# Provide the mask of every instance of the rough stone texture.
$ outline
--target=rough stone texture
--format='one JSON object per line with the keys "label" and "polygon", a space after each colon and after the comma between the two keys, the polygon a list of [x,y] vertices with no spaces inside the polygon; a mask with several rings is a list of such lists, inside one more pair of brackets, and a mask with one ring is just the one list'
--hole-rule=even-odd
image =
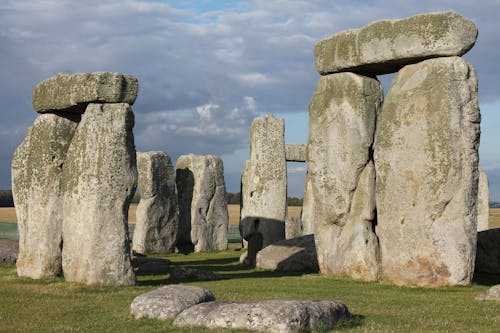
{"label": "rough stone texture", "polygon": [[19,243],[18,241],[10,240],[0,240],[0,263],[10,263],[8,264],[16,263],[18,256],[19,247]]}
{"label": "rough stone texture", "polygon": [[312,187],[312,182],[307,172],[304,187],[303,200],[303,204],[301,214],[302,231],[302,235],[314,234],[314,221],[312,217],[314,205],[314,199],[312,195],[313,194]]}
{"label": "rough stone texture", "polygon": [[381,248],[383,277],[397,284],[428,286],[451,285],[468,285],[472,277],[476,249],[478,169],[478,154],[480,117],[477,96],[477,82],[475,72],[467,62],[458,56],[426,60],[418,64],[405,66],[393,80],[382,110],[378,115],[374,154],[376,171],[377,233]]}
{"label": "rough stone texture", "polygon": [[305,162],[306,160],[306,149],[307,145],[305,144],[286,144],[285,147],[285,153],[286,161],[299,162]]}
{"label": "rough stone texture", "polygon": [[12,162],[12,188],[18,222],[19,234],[19,257],[17,263],[17,275],[36,279],[61,275],[61,247],[62,243],[61,208],[62,203],[61,182],[62,172],[68,149],[78,124],[77,119],[72,120],[55,114],[45,114],[37,117],[24,140],[15,152]]}
{"label": "rough stone texture", "polygon": [[270,114],[263,117],[258,117],[253,120],[250,132],[250,160],[246,161],[242,175],[242,204],[240,218],[240,232],[243,238],[248,241],[248,257],[250,264],[254,263],[256,253],[262,248],[279,240],[285,239],[285,232],[287,184],[287,179],[284,136],[284,120],[275,118]]}
{"label": "rough stone texture", "polygon": [[229,224],[223,166],[222,160],[218,157],[209,155],[203,156],[190,154],[181,156],[177,159],[176,172],[176,181],[178,193],[179,215],[179,226],[177,240],[177,246],[182,253],[213,250],[223,250],[227,248],[228,240],[227,236]]}
{"label": "rough stone texture", "polygon": [[290,218],[289,216],[285,222],[285,239],[290,239],[298,237],[303,235],[303,227],[302,222],[300,218],[294,218],[296,217]]}
{"label": "rough stone texture", "polygon": [[127,221],[129,204],[134,193],[137,180],[136,155],[132,130],[134,123],[134,115],[129,105],[123,104],[89,104],[85,113],[76,131],[68,151],[62,177],[63,207],[63,269],[66,280],[99,285],[129,285],[135,283],[135,277],[131,263]]}
{"label": "rough stone texture", "polygon": [[137,153],[138,186],[141,198],[136,211],[136,223],[133,238],[133,250],[139,253],[169,253],[174,251],[177,233],[178,223],[177,198],[175,191],[175,172],[170,158],[165,152],[157,151],[158,152]]}
{"label": "rough stone texture", "polygon": [[489,229],[489,187],[487,174],[483,170],[479,169],[478,197],[477,207],[478,211],[477,222],[477,231],[480,232]]}
{"label": "rough stone texture", "polygon": [[500,228],[494,228],[496,229],[491,229],[480,232],[478,232],[477,237],[477,248],[475,266],[475,272],[479,272],[495,274],[500,274]]}
{"label": "rough stone texture", "polygon": [[488,300],[500,302],[500,284],[498,285],[493,286],[484,292],[475,297],[476,301],[477,300],[483,301]]}
{"label": "rough stone texture", "polygon": [[97,72],[93,73],[58,74],[36,85],[32,94],[32,98],[34,110],[40,113],[59,111],[76,112],[81,113],[85,111],[87,105],[92,102],[99,103],[126,103],[132,105],[135,101],[138,91],[138,82],[136,78],[130,75],[108,72]]}
{"label": "rough stone texture", "polygon": [[319,272],[319,267],[318,266],[314,235],[307,235],[291,239],[279,241],[264,248],[257,253],[256,262],[256,267],[272,270],[294,272]]}
{"label": "rough stone texture", "polygon": [[133,301],[131,305],[131,314],[137,319],[144,317],[159,319],[173,319],[184,310],[196,304],[213,301],[215,300],[213,294],[208,290],[199,287],[178,285],[168,285],[144,294],[137,296]]}
{"label": "rough stone texture", "polygon": [[224,328],[253,330],[263,332],[280,333],[310,331],[317,328],[331,327],[339,322],[350,318],[350,314],[346,305],[336,300],[270,300],[266,301],[246,303],[236,302],[209,302],[195,305],[181,312],[174,321],[174,326],[184,327],[189,326],[201,326],[209,328]]}
{"label": "rough stone texture", "polygon": [[319,42],[315,49],[315,62],[317,71],[323,75],[336,72],[349,71],[371,75],[377,75],[395,72],[405,65],[436,57],[462,55],[472,48],[477,38],[478,32],[477,28],[472,21],[454,12],[437,12],[419,15],[399,20],[383,20],[374,22],[362,28],[343,31]]}
{"label": "rough stone texture", "polygon": [[181,280],[194,280],[203,281],[220,280],[225,278],[219,274],[210,271],[184,266],[176,266],[171,269],[170,274],[170,279]]}
{"label": "rough stone texture", "polygon": [[331,275],[345,275],[358,279],[371,281],[379,279],[379,249],[376,235],[373,231],[375,203],[374,199],[375,177],[373,164],[370,159],[371,150],[375,126],[375,118],[383,98],[382,88],[378,80],[351,73],[339,73],[321,77],[309,107],[309,135],[307,153],[308,173],[306,177],[307,211],[303,217],[304,225],[314,225],[314,231],[319,264],[321,272]]}
{"label": "rough stone texture", "polygon": [[132,256],[132,264],[134,268],[135,275],[145,275],[164,274],[168,274],[170,271],[170,263],[171,263],[168,259],[158,258],[151,258],[136,254]]}

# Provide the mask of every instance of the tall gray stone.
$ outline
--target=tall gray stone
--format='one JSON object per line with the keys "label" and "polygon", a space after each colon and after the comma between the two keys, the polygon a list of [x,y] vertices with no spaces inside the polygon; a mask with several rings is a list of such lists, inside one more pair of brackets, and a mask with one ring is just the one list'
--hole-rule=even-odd
{"label": "tall gray stone", "polygon": [[17,272],[19,276],[24,276],[36,279],[61,275],[61,248],[62,244],[61,215],[61,177],[66,155],[78,123],[78,119],[71,119],[53,114],[45,114],[38,116],[21,145],[17,148],[12,161],[12,189],[15,203],[19,232],[19,257],[17,263]]}
{"label": "tall gray stone", "polygon": [[344,275],[363,280],[376,280],[379,276],[379,251],[377,238],[373,230],[375,215],[374,187],[375,175],[370,155],[375,127],[375,118],[383,98],[382,88],[378,80],[351,73],[339,73],[321,77],[309,106],[309,135],[307,151],[307,164],[308,170],[306,185],[308,199],[304,225],[313,225],[320,269],[323,273],[333,275]]}
{"label": "tall gray stone", "polygon": [[138,186],[141,198],[136,211],[136,222],[133,239],[133,250],[139,253],[167,253],[174,252],[177,233],[178,223],[178,217],[177,200],[175,190],[175,172],[170,158],[166,153],[159,151],[154,152],[137,153]]}
{"label": "tall gray stone", "polygon": [[227,201],[222,160],[218,157],[209,155],[203,156],[190,154],[178,157],[176,168],[176,181],[178,194],[179,214],[179,226],[177,240],[177,246],[181,252],[196,252],[212,250],[223,250],[227,249],[228,240],[227,236],[229,223],[227,205]]}
{"label": "tall gray stone", "polygon": [[480,121],[477,94],[477,82],[475,72],[467,62],[459,57],[445,57],[425,61],[402,68],[393,81],[382,110],[377,119],[377,129],[374,150],[376,173],[377,233],[381,247],[383,278],[401,285],[406,284],[426,286],[453,285],[466,285],[471,282],[476,248],[477,220],[478,156]]}
{"label": "tall gray stone", "polygon": [[91,73],[58,74],[40,83],[34,88],[32,96],[34,110],[40,113],[59,111],[65,111],[73,113],[81,113],[85,111],[86,107],[89,103],[127,103],[131,105],[134,103],[138,92],[138,82],[136,78],[130,75],[108,72],[97,72]]}
{"label": "tall gray stone", "polygon": [[312,184],[311,179],[306,175],[303,196],[303,203],[301,217],[302,229],[303,227],[302,234],[305,235],[314,234],[314,222],[311,215],[314,211],[314,199],[312,195],[313,193],[311,188]]}
{"label": "tall gray stone", "polygon": [[62,176],[63,203],[62,208],[64,246],[62,256],[63,269],[66,280],[95,285],[130,285],[135,283],[135,276],[131,263],[127,220],[129,204],[134,193],[137,181],[136,155],[132,130],[134,123],[134,115],[129,105],[123,104],[89,104],[75,133],[67,154]]}
{"label": "tall gray stone", "polygon": [[262,248],[279,240],[285,239],[285,224],[287,208],[286,198],[287,194],[287,179],[284,136],[284,120],[275,118],[270,114],[263,117],[258,117],[253,120],[250,132],[250,160],[246,161],[242,174],[242,204],[240,218],[240,232],[243,238],[248,241],[248,259],[250,264],[254,264],[256,253]]}
{"label": "tall gray stone", "polygon": [[449,11],[424,14],[398,20],[385,20],[377,21],[360,28],[339,32],[319,42],[315,49],[315,62],[318,72],[323,75],[344,71],[349,71],[371,75],[377,75],[395,72],[405,65],[415,63],[430,58],[446,56],[459,56],[464,54],[472,48],[477,38],[478,32],[477,28],[472,21],[454,12]]}
{"label": "tall gray stone", "polygon": [[477,231],[480,232],[489,229],[489,187],[487,174],[483,170],[479,169],[478,197],[477,207],[478,211],[477,224]]}

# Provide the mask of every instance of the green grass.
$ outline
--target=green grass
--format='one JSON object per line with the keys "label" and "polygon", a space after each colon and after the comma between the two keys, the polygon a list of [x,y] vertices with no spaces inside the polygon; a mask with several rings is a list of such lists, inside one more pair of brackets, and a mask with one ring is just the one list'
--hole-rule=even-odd
{"label": "green grass", "polygon": [[[474,296],[487,289],[489,285],[500,283],[500,276],[479,276],[471,287],[453,287],[432,289],[399,287],[385,283],[365,283],[343,278],[322,276],[318,274],[300,275],[289,275],[248,268],[237,263],[240,252],[230,250],[200,254],[166,256],[175,263],[213,270],[227,276],[227,280],[200,282],[174,281],[167,276],[139,276],[137,287],[92,287],[66,282],[61,278],[36,281],[17,277],[14,265],[0,265],[0,332],[200,332],[196,329],[176,329],[168,322],[148,319],[134,320],[129,313],[130,305],[135,296],[165,284],[182,283],[209,288],[219,300],[250,301],[268,299],[337,299],[347,303],[356,320],[335,330],[354,332],[496,332],[500,326],[500,303],[475,301]],[[229,330],[217,330],[221,332],[232,332]]]}

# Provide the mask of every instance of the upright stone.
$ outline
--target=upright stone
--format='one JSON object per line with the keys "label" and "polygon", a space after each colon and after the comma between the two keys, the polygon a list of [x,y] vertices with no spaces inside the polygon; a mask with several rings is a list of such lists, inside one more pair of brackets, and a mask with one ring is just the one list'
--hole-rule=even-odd
{"label": "upright stone", "polygon": [[284,136],[284,120],[275,118],[270,114],[263,117],[258,117],[253,120],[250,132],[250,160],[246,161],[242,175],[242,203],[240,221],[240,232],[243,238],[248,241],[248,259],[250,264],[254,264],[256,253],[262,248],[277,241],[285,239],[285,225],[287,205],[286,201],[287,191],[287,179]]}
{"label": "upright stone", "polygon": [[315,49],[315,62],[318,72],[323,75],[344,71],[350,71],[370,75],[377,75],[395,72],[405,65],[415,63],[430,58],[446,56],[459,56],[464,54],[474,46],[479,31],[472,21],[454,12],[437,12],[419,15],[399,20],[383,20],[375,22],[361,28],[339,32],[319,42]]}
{"label": "upright stone", "polygon": [[76,131],[68,151],[62,177],[63,205],[63,269],[66,280],[95,285],[130,285],[135,283],[135,277],[130,257],[127,215],[130,201],[135,191],[137,180],[136,155],[132,130],[134,123],[134,116],[129,104],[89,104]]}
{"label": "upright stone", "polygon": [[427,60],[417,64],[404,67],[394,79],[383,108],[378,117],[374,151],[376,172],[377,232],[381,248],[383,277],[397,284],[404,285],[436,286],[443,285],[468,285],[471,281],[476,250],[477,220],[478,155],[480,121],[477,94],[477,82],[475,72],[467,62],[459,57],[447,57]]}
{"label": "upright stone", "polygon": [[314,199],[312,195],[311,180],[306,174],[303,196],[303,204],[301,216],[301,220],[303,231],[302,229],[302,234],[305,235],[314,234],[314,222],[311,215],[315,209],[314,208]]}
{"label": "upright stone", "polygon": [[53,114],[38,115],[22,144],[17,148],[12,161],[12,187],[18,221],[19,235],[19,255],[17,263],[17,275],[36,279],[61,275],[61,248],[62,244],[61,215],[61,177],[66,155],[76,128],[78,119],[71,119]]}
{"label": "upright stone", "polygon": [[157,150],[156,152],[137,153],[138,186],[141,198],[136,211],[136,222],[133,239],[133,250],[139,253],[166,253],[173,252],[175,249],[178,221],[177,200],[175,190],[175,172],[170,157],[165,153]]}
{"label": "upright stone", "polygon": [[351,73],[339,73],[321,77],[309,107],[309,135],[307,151],[307,162],[308,170],[306,185],[308,199],[307,208],[304,225],[313,225],[320,269],[323,273],[333,275],[344,275],[363,280],[376,280],[379,276],[379,248],[373,225],[375,217],[374,185],[375,175],[371,159],[371,150],[375,126],[375,118],[383,98],[381,83],[375,79]]}
{"label": "upright stone", "polygon": [[181,156],[177,159],[176,172],[176,181],[178,193],[179,215],[179,226],[177,240],[177,246],[180,251],[185,253],[227,249],[228,240],[227,236],[229,223],[227,205],[227,199],[224,178],[222,160],[218,157],[209,155],[203,156],[190,154]]}
{"label": "upright stone", "polygon": [[479,169],[478,197],[477,207],[478,207],[477,227],[477,231],[480,232],[489,229],[489,187],[487,174],[483,170]]}
{"label": "upright stone", "polygon": [[89,103],[127,103],[131,105],[134,103],[138,92],[138,82],[136,78],[126,74],[106,72],[96,72],[93,73],[58,74],[40,83],[34,88],[32,96],[34,110],[40,113],[59,111],[76,112],[83,113]]}

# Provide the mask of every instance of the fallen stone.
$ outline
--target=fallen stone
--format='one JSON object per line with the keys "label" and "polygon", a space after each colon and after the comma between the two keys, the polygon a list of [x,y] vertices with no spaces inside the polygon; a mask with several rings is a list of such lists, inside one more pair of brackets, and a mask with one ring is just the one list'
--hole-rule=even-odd
{"label": "fallen stone", "polygon": [[478,211],[477,222],[477,231],[480,232],[489,229],[489,191],[488,176],[483,170],[479,169],[478,197],[477,206]]}
{"label": "fallen stone", "polygon": [[184,266],[176,266],[171,268],[170,273],[170,278],[176,280],[193,280],[202,281],[221,280],[226,278],[218,274],[210,271]]}
{"label": "fallen stone", "polygon": [[305,144],[286,144],[285,147],[285,153],[286,161],[297,162],[305,162],[306,160],[306,149],[307,145]]}
{"label": "fallen stone", "polygon": [[491,229],[482,231],[477,233],[477,246],[475,264],[475,272],[478,272],[494,274],[500,274],[500,228]]}
{"label": "fallen stone", "polygon": [[269,300],[265,301],[244,303],[240,302],[208,302],[195,305],[181,312],[174,321],[174,326],[182,327],[197,326],[212,328],[224,328],[253,330],[261,332],[284,333],[302,331],[309,331],[319,328],[324,329],[333,326],[342,321],[350,319],[351,315],[346,305],[336,300]]}
{"label": "fallen stone", "polygon": [[256,267],[266,269],[287,272],[319,272],[316,250],[314,239],[314,235],[307,235],[291,239],[279,241],[268,246],[258,252],[256,259]]}
{"label": "fallen stone", "polygon": [[227,206],[227,201],[222,160],[218,157],[209,155],[203,156],[190,154],[180,156],[177,161],[176,170],[176,181],[178,193],[179,215],[179,222],[177,244],[179,251],[185,253],[227,249],[228,240],[227,235],[229,222]]}
{"label": "fallen stone", "polygon": [[17,262],[17,275],[36,279],[58,276],[61,272],[62,218],[61,214],[62,198],[61,182],[63,169],[69,147],[78,124],[79,117],[66,117],[53,114],[45,114],[37,117],[24,140],[14,154],[12,162],[12,189],[18,222],[19,238],[19,256]]}
{"label": "fallen stone", "polygon": [[132,76],[124,74],[107,72],[96,72],[93,73],[58,74],[40,83],[34,88],[32,96],[34,110],[40,113],[60,111],[83,113],[89,103],[126,103],[131,105],[135,102],[138,91],[138,82],[136,78]]}
{"label": "fallen stone", "polygon": [[16,263],[18,256],[19,246],[18,241],[10,240],[0,240],[0,263],[11,264]]}
{"label": "fallen stone", "polygon": [[374,149],[374,155],[376,172],[377,234],[381,248],[383,278],[400,285],[438,286],[443,285],[469,285],[472,279],[477,230],[478,151],[480,128],[480,117],[477,95],[477,81],[474,69],[461,57],[447,57],[427,60],[417,64],[404,67],[393,80],[382,109],[378,115]]}
{"label": "fallen stone", "polygon": [[495,301],[500,302],[500,284],[498,285],[493,286],[484,292],[475,297],[476,300],[483,301]]}
{"label": "fallen stone", "polygon": [[137,180],[136,155],[132,130],[134,123],[134,116],[129,104],[89,104],[75,133],[67,154],[62,176],[62,188],[63,198],[62,203],[63,235],[64,243],[62,255],[62,262],[65,280],[95,285],[130,285],[135,283],[135,276],[131,263],[128,230],[127,215],[130,201],[134,193]]}
{"label": "fallen stone", "polygon": [[397,20],[383,20],[374,22],[362,28],[343,31],[319,42],[315,49],[315,60],[316,68],[321,75],[344,71],[349,71],[369,75],[377,75],[395,72],[406,65],[416,63],[426,59],[447,56],[461,56],[472,48],[477,38],[478,30],[474,23],[468,19],[454,12],[448,11],[416,15],[411,17]]}
{"label": "fallen stone", "polygon": [[379,111],[383,97],[382,87],[378,80],[351,73],[339,73],[321,77],[309,106],[309,135],[307,151],[307,168],[305,201],[306,205],[302,219],[305,227],[313,225],[319,266],[322,273],[330,275],[342,275],[368,281],[378,280],[380,272],[379,245],[374,231],[375,211],[375,173],[371,155],[376,115]]}
{"label": "fallen stone", "polygon": [[170,263],[171,263],[168,259],[158,258],[145,257],[141,256],[132,256],[132,266],[134,267],[134,271],[136,275],[149,275],[162,274],[166,274],[170,273]]}
{"label": "fallen stone", "polygon": [[156,151],[158,152],[137,153],[138,186],[141,198],[136,210],[136,223],[133,238],[133,250],[139,253],[170,253],[175,251],[175,246],[178,224],[177,198],[175,191],[175,172],[169,156],[165,152]]}
{"label": "fallen stone", "polygon": [[173,319],[184,310],[191,307],[196,304],[213,301],[215,300],[214,295],[208,290],[199,287],[178,285],[168,285],[144,294],[137,296],[133,301],[131,305],[131,314],[137,319],[144,317],[158,319]]}

